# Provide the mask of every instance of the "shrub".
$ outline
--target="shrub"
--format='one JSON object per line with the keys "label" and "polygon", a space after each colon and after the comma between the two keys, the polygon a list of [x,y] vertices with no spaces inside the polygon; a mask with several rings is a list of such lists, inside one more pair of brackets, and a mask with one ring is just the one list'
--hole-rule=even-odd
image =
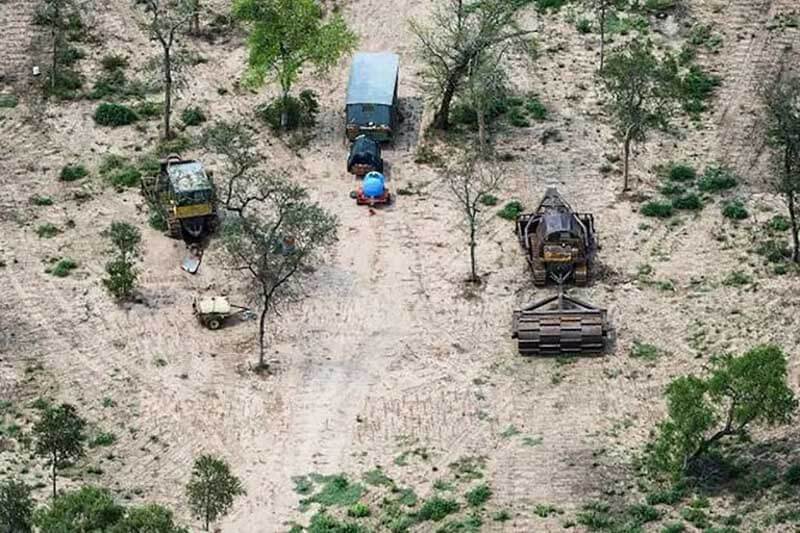
{"label": "shrub", "polygon": [[711,166],[706,169],[702,177],[698,183],[699,190],[703,192],[717,192],[734,188],[737,184],[737,180],[729,170],[723,167],[715,166]]}
{"label": "shrub", "polygon": [[544,120],[547,116],[548,112],[547,109],[538,98],[536,95],[531,95],[525,103],[525,108],[532,118],[539,121]]}
{"label": "shrub", "polygon": [[772,231],[779,232],[788,231],[791,227],[791,223],[789,219],[784,216],[780,215],[775,215],[767,224],[767,228]]}
{"label": "shrub", "polygon": [[752,278],[747,273],[737,270],[730,273],[721,283],[726,286],[740,287],[752,284]]}
{"label": "shrub", "polygon": [[642,524],[655,521],[661,517],[661,513],[656,508],[646,504],[636,504],[630,506],[625,513],[637,524]]}
{"label": "shrub", "polygon": [[785,482],[790,485],[800,485],[800,463],[789,466],[784,476]]}
{"label": "shrub", "polygon": [[505,206],[497,213],[502,218],[508,220],[516,221],[516,220],[519,215],[524,209],[523,205],[519,201],[513,200],[505,204]]}
{"label": "shrub", "polygon": [[123,168],[113,171],[107,175],[108,182],[116,188],[134,187],[139,186],[142,175],[140,171],[134,167],[130,166],[125,166]]}
{"label": "shrub", "polygon": [[15,95],[7,93],[0,93],[0,108],[15,108],[18,104],[18,99]]}
{"label": "shrub", "polygon": [[583,17],[576,22],[576,28],[579,33],[584,34],[589,34],[592,30],[592,24],[590,19]]}
{"label": "shrub", "polygon": [[279,98],[268,104],[263,104],[255,108],[256,116],[274,130],[277,131],[281,130],[281,118],[283,110],[286,109],[287,113],[287,120],[286,129],[291,130],[304,127],[309,127],[315,124],[319,107],[316,95],[313,91],[307,90],[300,93],[299,98],[289,97],[285,100]]}
{"label": "shrub", "polygon": [[474,507],[480,506],[481,505],[488,501],[492,494],[491,489],[485,484],[480,484],[465,494],[465,498],[468,504]]}
{"label": "shrub", "polygon": [[668,172],[668,178],[671,180],[681,182],[693,181],[696,177],[696,172],[694,168],[686,164],[674,163],[670,165]]}
{"label": "shrub", "polygon": [[87,169],[81,164],[76,164],[74,165],[68,165],[62,168],[59,176],[60,180],[69,182],[74,181],[86,177],[89,173]]}
{"label": "shrub", "polygon": [[707,73],[700,67],[696,65],[691,65],[688,72],[681,81],[680,88],[684,111],[695,114],[705,111],[707,108],[705,101],[711,97],[716,87],[720,85],[721,81],[719,77]]}
{"label": "shrub", "polygon": [[566,4],[567,4],[569,0],[534,0],[537,7],[539,11],[544,11],[548,10],[557,11]]}
{"label": "shrub", "polygon": [[38,226],[35,231],[37,235],[41,238],[51,238],[62,232],[58,227],[51,223],[45,223]]}
{"label": "shrub", "polygon": [[650,201],[641,206],[640,211],[644,216],[662,218],[669,218],[673,213],[673,206],[670,202]]}
{"label": "shrub", "polygon": [[138,120],[138,115],[130,108],[125,105],[105,102],[99,105],[94,114],[94,119],[97,124],[105,126],[118,127],[132,124]]}
{"label": "shrub", "polygon": [[584,506],[582,511],[578,512],[576,518],[578,523],[585,526],[590,530],[605,530],[614,527],[614,520],[610,513],[610,509],[607,504],[600,502],[593,502]]}
{"label": "shrub", "polygon": [[29,198],[30,203],[37,206],[49,206],[53,205],[53,201],[50,197],[35,195]]}
{"label": "shrub", "polygon": [[124,299],[130,297],[133,291],[138,276],[136,271],[131,263],[122,259],[118,258],[107,263],[105,269],[108,277],[103,279],[102,282],[113,296],[119,299]]}
{"label": "shrub", "polygon": [[455,500],[442,498],[438,496],[435,496],[424,502],[417,514],[417,518],[421,521],[440,521],[450,514],[457,512],[461,507]]}
{"label": "shrub", "polygon": [[661,186],[660,191],[663,195],[671,197],[676,196],[684,195],[686,193],[686,189],[682,185],[675,183],[667,183]]}
{"label": "shrub", "polygon": [[699,196],[695,193],[688,193],[672,199],[672,206],[677,209],[692,210],[699,210],[703,208],[703,203]]}
{"label": "shrub", "polygon": [[347,515],[356,518],[362,518],[370,516],[371,512],[368,506],[361,502],[357,502],[350,507],[347,511]]}
{"label": "shrub", "polygon": [[661,12],[669,10],[675,8],[677,4],[677,0],[646,0],[644,6],[648,11],[657,12]]}
{"label": "shrub", "polygon": [[150,212],[148,216],[148,223],[150,227],[158,231],[166,231],[168,228],[166,219],[161,209],[151,207]]}
{"label": "shrub", "polygon": [[784,241],[769,239],[759,244],[755,251],[759,255],[764,257],[769,263],[780,263],[791,256],[791,252],[786,242]]}
{"label": "shrub", "polygon": [[113,433],[106,432],[102,432],[95,437],[90,443],[89,446],[92,447],[109,446],[115,443],[117,439]]}
{"label": "shrub", "polygon": [[530,122],[524,114],[520,107],[514,106],[509,109],[507,116],[509,123],[513,126],[522,128],[530,126]]}
{"label": "shrub", "polygon": [[734,220],[743,220],[749,216],[748,212],[740,200],[733,200],[724,204],[722,210],[722,215],[726,218]]}
{"label": "shrub", "polygon": [[158,119],[163,116],[164,107],[163,103],[149,101],[145,100],[145,101],[140,102],[133,108],[138,117],[148,120]]}
{"label": "shrub", "polygon": [[200,124],[206,121],[206,117],[203,111],[199,107],[193,106],[185,108],[181,115],[181,119],[183,123],[187,126],[195,126]]}
{"label": "shrub", "polygon": [[127,68],[129,63],[127,58],[121,54],[117,54],[111,53],[103,56],[101,60],[101,65],[104,70],[111,72],[111,71],[120,70]]}
{"label": "shrub", "polygon": [[652,361],[658,358],[662,355],[662,351],[657,347],[651,344],[638,342],[638,340],[634,340],[630,353],[630,357]]}
{"label": "shrub", "polygon": [[45,272],[57,277],[67,277],[70,273],[70,272],[78,267],[78,264],[73,260],[69,258],[62,258],[51,268],[46,270]]}
{"label": "shrub", "polygon": [[481,196],[479,201],[484,205],[489,206],[496,206],[499,201],[499,199],[495,196],[491,194],[485,194]]}

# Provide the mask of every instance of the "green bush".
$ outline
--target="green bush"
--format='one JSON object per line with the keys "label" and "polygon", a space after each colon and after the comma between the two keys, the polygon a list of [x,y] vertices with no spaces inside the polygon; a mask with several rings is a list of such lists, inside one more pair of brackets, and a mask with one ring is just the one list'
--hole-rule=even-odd
{"label": "green bush", "polygon": [[68,165],[62,168],[59,177],[61,181],[71,182],[86,177],[89,173],[87,169],[81,164],[76,164],[72,165]]}
{"label": "green bush", "polygon": [[636,524],[642,524],[652,522],[660,519],[661,514],[656,508],[646,504],[634,504],[627,508],[626,513],[632,520]]}
{"label": "green bush", "polygon": [[497,197],[491,194],[483,194],[479,200],[481,204],[488,206],[494,206],[498,204],[499,200]]}
{"label": "green bush", "polygon": [[642,205],[640,211],[644,216],[662,218],[669,218],[673,213],[673,206],[670,202],[650,201]]}
{"label": "green bush", "polygon": [[769,263],[779,263],[790,257],[791,257],[791,251],[785,241],[769,239],[760,243],[756,250],[755,250],[757,254],[765,258]]}
{"label": "green bush", "polygon": [[4,93],[0,93],[0,108],[15,108],[18,104],[18,99],[15,94]]}
{"label": "green bush", "polygon": [[544,120],[547,116],[548,112],[547,108],[543,104],[536,95],[531,95],[525,103],[525,108],[531,117],[538,121]]}
{"label": "green bush", "polygon": [[709,166],[705,171],[698,183],[699,190],[703,192],[717,192],[734,188],[738,184],[735,176],[726,168],[718,166]]}
{"label": "green bush", "polygon": [[465,498],[468,504],[474,507],[482,505],[490,499],[492,492],[488,485],[484,484],[480,484],[465,494]]}
{"label": "green bush", "polygon": [[737,270],[730,273],[721,283],[726,286],[740,287],[752,284],[753,280],[747,273]]}
{"label": "green bush", "polygon": [[791,227],[791,221],[787,217],[780,215],[775,215],[767,224],[767,228],[772,231],[777,232],[783,232],[789,230]]}
{"label": "green bush", "polygon": [[117,439],[115,434],[107,432],[102,432],[97,435],[89,444],[90,447],[94,447],[109,446],[115,443]]}
{"label": "green bush", "polygon": [[592,23],[590,19],[583,17],[576,22],[576,28],[578,32],[582,34],[586,34],[591,33],[592,29]]}
{"label": "green bush", "polygon": [[138,120],[138,116],[132,109],[125,105],[105,102],[99,105],[94,114],[94,119],[97,124],[105,126],[118,127],[132,124]]}
{"label": "green bush", "polygon": [[181,115],[181,119],[185,126],[195,126],[201,124],[207,120],[205,114],[199,107],[193,106],[185,108]]}
{"label": "green bush", "polygon": [[653,361],[659,358],[663,353],[659,348],[651,344],[639,342],[638,340],[634,340],[630,353],[630,357],[649,361]]}
{"label": "green bush", "polygon": [[672,205],[675,209],[692,210],[699,210],[703,208],[703,203],[699,196],[695,193],[688,193],[672,199]]}
{"label": "green bush", "polygon": [[525,128],[530,126],[530,122],[525,115],[521,108],[517,106],[514,106],[509,109],[506,115],[510,124],[515,127]]}
{"label": "green bush", "polygon": [[131,166],[126,166],[122,168],[111,172],[106,177],[110,184],[117,188],[134,187],[138,187],[141,181],[142,174],[139,170]]}
{"label": "green bush", "polygon": [[569,0],[534,0],[537,7],[540,11],[544,11],[548,10],[557,11],[569,2]]}
{"label": "green bush", "polygon": [[164,107],[163,103],[144,100],[135,105],[134,112],[141,118],[148,120],[159,119],[163,117]]}
{"label": "green bush", "polygon": [[41,238],[51,238],[62,232],[58,227],[51,223],[45,223],[38,226],[35,231],[37,235]]}
{"label": "green bush", "polygon": [[517,217],[521,214],[524,209],[523,205],[519,201],[513,200],[505,204],[505,206],[498,212],[498,216],[502,218],[507,220],[516,221]]}
{"label": "green bush", "polygon": [[78,264],[73,260],[69,258],[62,258],[51,268],[47,269],[45,272],[57,277],[67,277],[70,273],[70,272],[78,267]]}
{"label": "green bush", "polygon": [[132,295],[138,276],[136,270],[131,263],[120,258],[107,262],[105,269],[108,277],[103,279],[102,282],[113,296],[119,299],[124,299],[128,298]]}
{"label": "green bush", "polygon": [[347,511],[347,515],[351,517],[358,518],[362,518],[370,516],[371,512],[368,506],[361,502],[357,502],[350,507]]}
{"label": "green bush", "polygon": [[275,131],[281,130],[281,118],[283,110],[287,109],[287,121],[286,130],[292,130],[300,128],[313,126],[316,122],[316,116],[319,110],[319,107],[316,94],[312,91],[306,90],[300,93],[299,98],[290,97],[285,101],[279,98],[268,104],[263,104],[255,108],[256,115],[260,119]]}
{"label": "green bush", "polygon": [[458,512],[461,506],[455,500],[442,498],[438,496],[435,496],[424,502],[417,514],[417,518],[421,521],[440,521],[450,514]]}
{"label": "green bush", "polygon": [[682,182],[693,181],[696,177],[696,172],[694,168],[686,164],[674,163],[669,165],[668,174],[668,178],[673,181]]}
{"label": "green bush", "polygon": [[110,72],[127,68],[129,64],[128,60],[123,54],[117,54],[111,53],[103,56],[101,60],[101,65],[103,69]]}
{"label": "green bush", "polygon": [[711,75],[702,70],[702,68],[696,65],[690,65],[688,73],[681,79],[680,89],[684,110],[690,113],[697,114],[707,110],[707,106],[705,103],[713,94],[714,90],[721,84],[721,79],[715,75]]}
{"label": "green bush", "polygon": [[653,12],[661,12],[676,8],[677,0],[646,0],[644,5],[646,10]]}
{"label": "green bush", "polygon": [[797,463],[790,466],[787,470],[784,476],[784,480],[787,484],[792,485],[800,485],[800,463]]}
{"label": "green bush", "polygon": [[740,200],[732,200],[724,204],[722,210],[722,215],[726,218],[734,220],[743,220],[749,216],[748,212]]}
{"label": "green bush", "polygon": [[49,206],[53,205],[53,201],[50,197],[35,195],[29,198],[30,203],[37,206]]}
{"label": "green bush", "polygon": [[82,75],[78,72],[68,67],[62,63],[55,77],[55,84],[52,83],[53,74],[49,73],[46,85],[46,92],[50,95],[63,100],[76,99],[79,95],[79,91],[83,86],[84,80]]}

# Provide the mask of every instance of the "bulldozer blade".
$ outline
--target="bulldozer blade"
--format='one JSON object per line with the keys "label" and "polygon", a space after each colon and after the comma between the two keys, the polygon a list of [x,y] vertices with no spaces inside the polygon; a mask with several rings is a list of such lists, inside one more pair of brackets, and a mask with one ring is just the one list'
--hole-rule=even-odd
{"label": "bulldozer blade", "polygon": [[191,274],[196,274],[200,266],[202,258],[202,252],[190,249],[187,250],[187,254],[183,259],[181,266],[183,270]]}

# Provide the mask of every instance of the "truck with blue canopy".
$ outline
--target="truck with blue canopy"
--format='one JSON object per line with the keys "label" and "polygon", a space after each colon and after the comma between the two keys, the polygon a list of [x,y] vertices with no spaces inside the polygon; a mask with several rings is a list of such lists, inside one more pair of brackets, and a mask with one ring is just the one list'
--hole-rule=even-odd
{"label": "truck with blue canopy", "polygon": [[390,141],[394,133],[398,117],[399,55],[387,52],[373,53],[358,52],[354,55],[349,78],[346,102],[346,137],[351,141],[363,134],[379,142]]}

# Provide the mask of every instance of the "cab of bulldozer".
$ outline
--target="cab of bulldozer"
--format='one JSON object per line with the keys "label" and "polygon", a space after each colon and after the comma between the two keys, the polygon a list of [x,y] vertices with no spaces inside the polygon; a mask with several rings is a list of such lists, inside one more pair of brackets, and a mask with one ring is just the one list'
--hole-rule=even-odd
{"label": "cab of bulldozer", "polygon": [[171,160],[166,162],[164,170],[168,177],[169,196],[177,219],[183,219],[207,216],[213,213],[213,203],[214,191],[212,182],[200,162],[192,160]]}
{"label": "cab of bulldozer", "polygon": [[566,263],[580,260],[583,256],[581,231],[573,216],[565,214],[553,214],[544,216],[537,229],[542,246],[541,255],[545,262],[558,263]]}

